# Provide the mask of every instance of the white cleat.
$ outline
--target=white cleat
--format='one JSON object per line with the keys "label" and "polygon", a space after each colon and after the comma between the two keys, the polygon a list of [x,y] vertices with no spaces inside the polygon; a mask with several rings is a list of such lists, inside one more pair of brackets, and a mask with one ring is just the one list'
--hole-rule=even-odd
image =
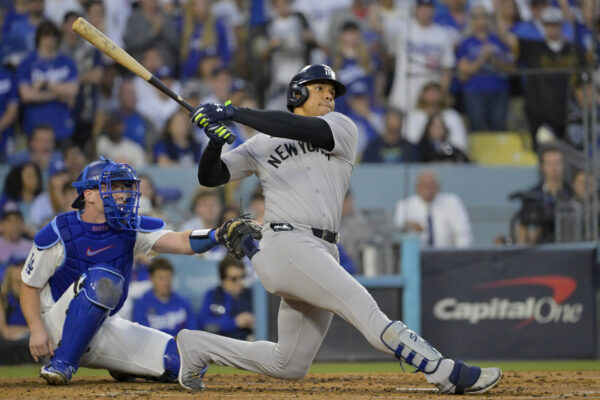
{"label": "white cleat", "polygon": [[454,361],[448,359],[444,359],[435,373],[427,376],[429,382],[434,384],[443,394],[471,394],[484,393],[498,384],[503,374],[499,368],[481,368],[467,364],[458,359]]}

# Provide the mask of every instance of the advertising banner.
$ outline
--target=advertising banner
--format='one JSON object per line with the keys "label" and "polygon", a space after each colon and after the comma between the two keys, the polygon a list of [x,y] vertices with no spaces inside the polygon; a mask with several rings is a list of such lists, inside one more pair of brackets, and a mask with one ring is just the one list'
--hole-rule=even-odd
{"label": "advertising banner", "polygon": [[543,248],[453,251],[424,251],[421,256],[422,280],[422,335],[446,356],[479,359],[540,359],[563,358],[596,358],[596,338],[594,282],[596,263],[596,249],[592,246],[559,246],[551,248]]}

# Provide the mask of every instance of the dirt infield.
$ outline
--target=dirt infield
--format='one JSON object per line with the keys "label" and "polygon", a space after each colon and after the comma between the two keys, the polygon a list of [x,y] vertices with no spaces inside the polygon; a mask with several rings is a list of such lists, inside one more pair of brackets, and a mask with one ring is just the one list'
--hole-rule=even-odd
{"label": "dirt infield", "polygon": [[[40,378],[0,378],[0,399],[122,399],[152,399],[157,398],[182,399],[191,398],[214,399],[329,399],[360,399],[373,398],[406,399],[439,399],[444,397],[437,394],[426,383],[422,374],[398,373],[347,373],[345,374],[311,374],[301,381],[284,381],[253,374],[247,375],[219,374],[206,376],[207,391],[196,394],[192,394],[181,389],[179,385],[140,382],[130,383],[121,383],[105,378],[74,378],[70,385],[65,387],[49,387]],[[501,399],[600,399],[600,371],[584,371],[580,372],[507,372],[499,385],[487,394],[470,398]]]}

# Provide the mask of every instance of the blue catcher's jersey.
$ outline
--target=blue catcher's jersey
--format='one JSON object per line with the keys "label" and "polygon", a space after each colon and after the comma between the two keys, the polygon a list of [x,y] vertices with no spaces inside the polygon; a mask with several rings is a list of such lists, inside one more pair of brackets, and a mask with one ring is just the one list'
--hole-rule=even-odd
{"label": "blue catcher's jersey", "polygon": [[[109,228],[106,223],[98,224],[82,222],[76,210],[58,215],[35,236],[34,241],[37,247],[41,249],[50,247],[60,240],[64,249],[64,259],[51,278],[49,282],[53,299],[57,301],[71,284],[91,267],[97,264],[102,264],[110,266],[125,278],[125,282],[123,293],[118,305],[112,310],[111,315],[115,314],[122,306],[127,296],[133,261],[134,249],[137,231],[115,231]],[[147,217],[141,217],[139,222],[143,231],[149,231],[161,229],[164,225],[163,221]]]}

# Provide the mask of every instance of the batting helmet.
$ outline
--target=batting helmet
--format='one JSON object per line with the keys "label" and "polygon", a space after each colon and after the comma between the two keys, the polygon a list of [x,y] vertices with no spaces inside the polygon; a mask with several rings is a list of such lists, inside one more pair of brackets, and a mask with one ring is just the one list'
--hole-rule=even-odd
{"label": "batting helmet", "polygon": [[335,98],[342,96],[345,92],[345,87],[341,82],[337,81],[335,73],[328,65],[322,64],[314,64],[303,67],[291,80],[288,87],[287,96],[287,108],[293,113],[294,108],[300,106],[305,102],[309,95],[308,89],[304,86],[310,83],[318,81],[325,81],[333,85],[335,90]]}
{"label": "batting helmet", "polygon": [[[102,158],[100,161],[95,161],[87,165],[72,185],[77,190],[78,196],[72,203],[72,207],[78,209],[83,209],[85,205],[84,198],[84,193],[86,189],[98,189],[103,202],[106,220],[110,227],[116,230],[137,230],[138,226],[137,222],[140,194],[139,188],[140,182],[135,171],[131,166],[121,163],[116,163],[108,159]],[[116,199],[112,196],[118,193],[125,193],[125,200],[123,204],[117,204]],[[123,188],[119,190],[113,190],[112,185],[116,181],[123,183]]]}

